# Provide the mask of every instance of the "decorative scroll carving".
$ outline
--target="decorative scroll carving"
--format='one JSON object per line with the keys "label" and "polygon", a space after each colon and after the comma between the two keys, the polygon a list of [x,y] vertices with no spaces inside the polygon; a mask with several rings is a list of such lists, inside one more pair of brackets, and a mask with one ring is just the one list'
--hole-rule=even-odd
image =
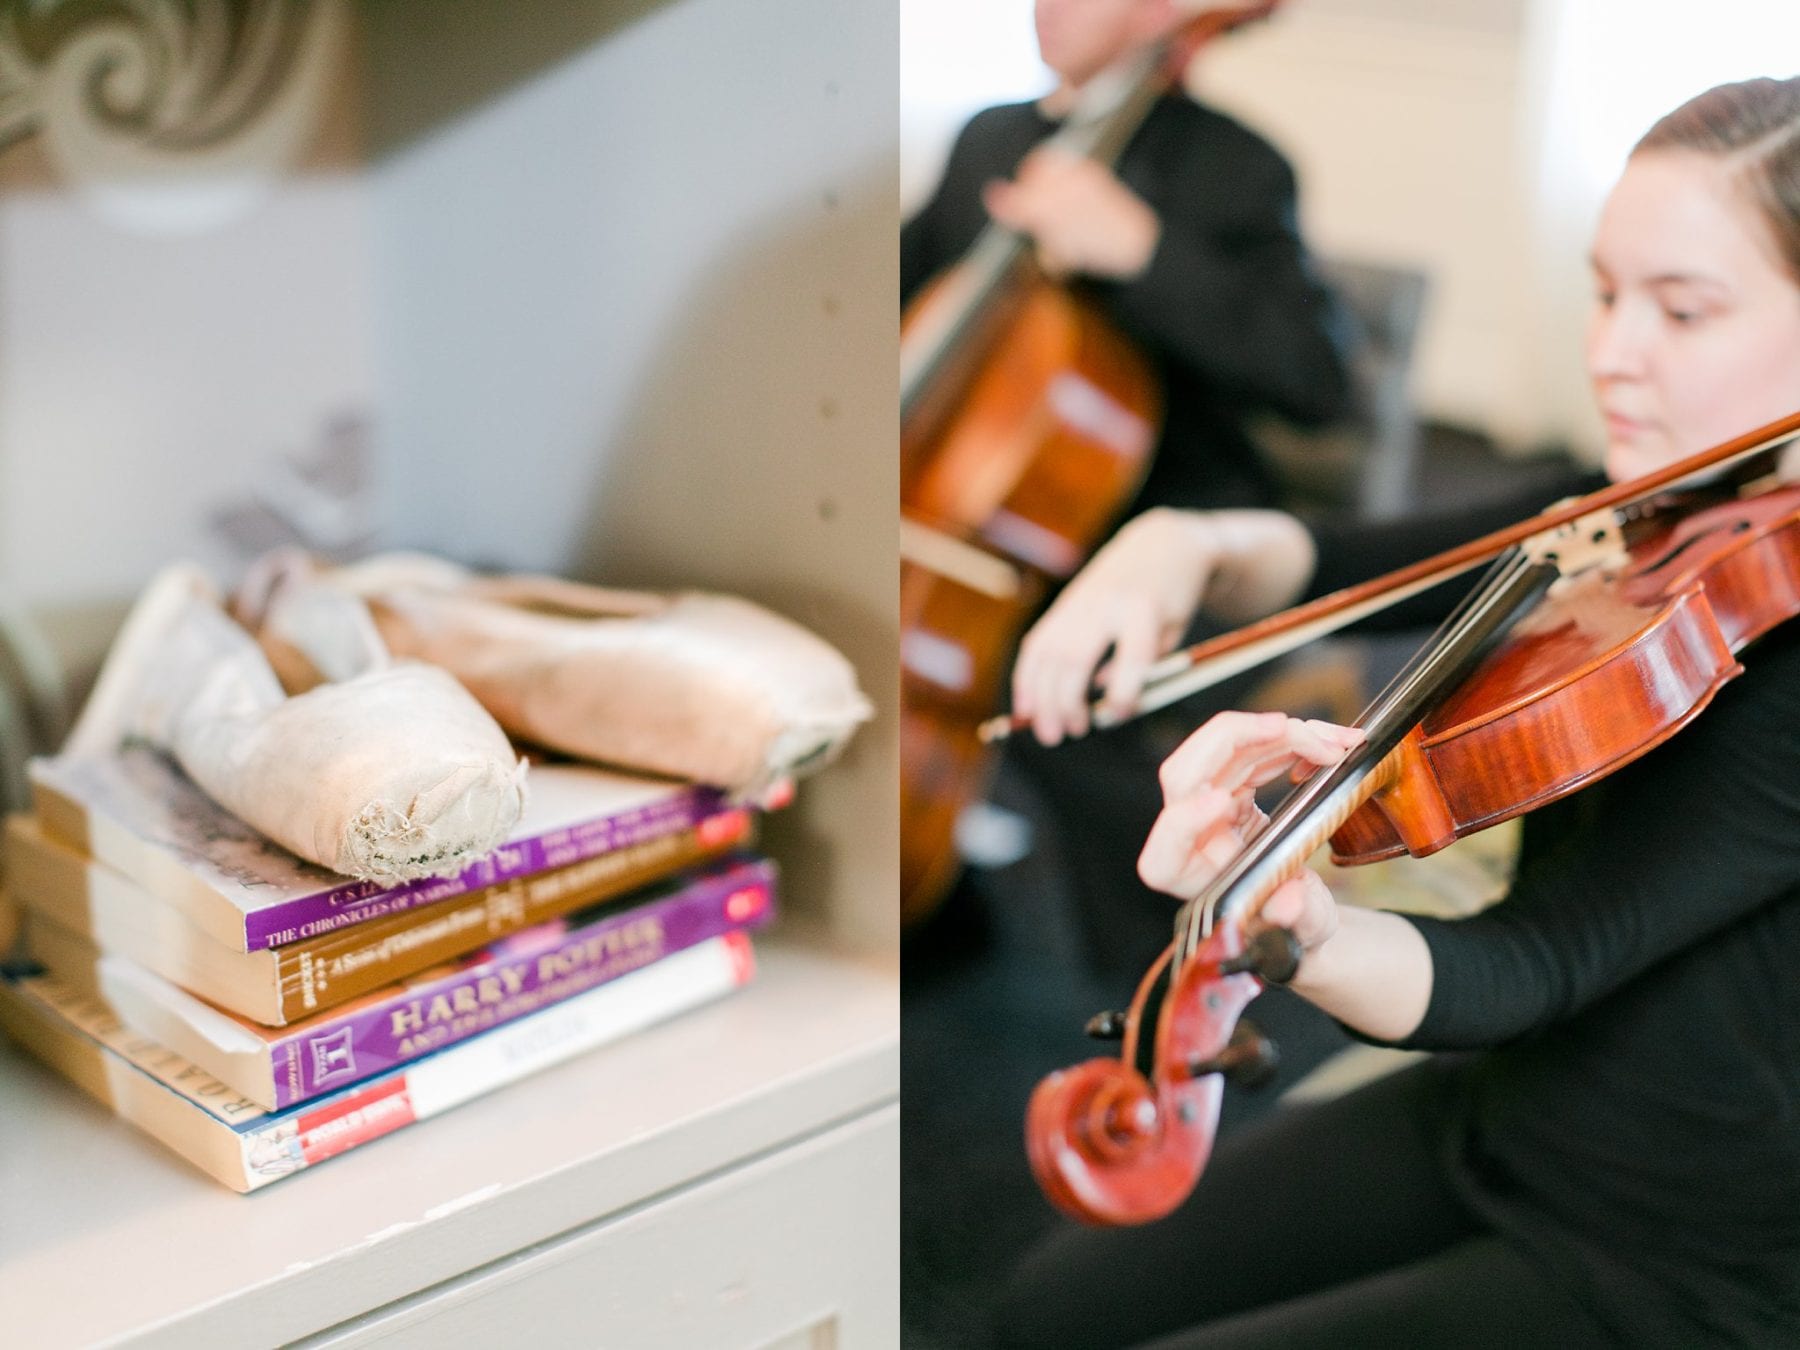
{"label": "decorative scroll carving", "polygon": [[186,232],[218,225],[241,214],[303,152],[317,125],[346,25],[342,0],[18,0],[0,10],[0,149],[36,134],[55,170],[116,222],[155,233]]}

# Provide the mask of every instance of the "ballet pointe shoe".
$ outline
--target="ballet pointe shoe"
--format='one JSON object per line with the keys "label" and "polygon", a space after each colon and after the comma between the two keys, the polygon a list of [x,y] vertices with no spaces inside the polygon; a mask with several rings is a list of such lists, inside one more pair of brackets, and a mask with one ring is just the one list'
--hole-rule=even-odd
{"label": "ballet pointe shoe", "polygon": [[290,696],[255,640],[222,611],[216,589],[199,569],[181,564],[159,574],[139,599],[106,660],[96,688],[63,749],[66,755],[109,755],[129,740],[145,741],[169,754],[212,800],[293,853],[341,874],[387,883],[455,872],[499,845],[516,824],[524,803],[523,768],[498,726],[453,679],[436,668],[389,660],[380,649],[361,646],[363,666],[343,680],[313,683],[307,692]]}
{"label": "ballet pointe shoe", "polygon": [[287,548],[266,553],[253,564],[231,598],[229,608],[238,625],[250,633],[289,694],[303,693],[325,682],[347,680],[390,663],[390,655],[370,617],[366,605],[343,590],[323,583],[309,555],[302,550]]}
{"label": "ballet pointe shoe", "polygon": [[605,589],[536,575],[481,578],[439,559],[392,553],[322,574],[330,583],[363,600],[388,650],[442,667],[457,677],[510,734],[577,757],[708,783],[754,801],[780,794],[792,779],[830,761],[872,711],[848,662],[830,645],[798,625],[738,597],[700,592],[662,593]]}

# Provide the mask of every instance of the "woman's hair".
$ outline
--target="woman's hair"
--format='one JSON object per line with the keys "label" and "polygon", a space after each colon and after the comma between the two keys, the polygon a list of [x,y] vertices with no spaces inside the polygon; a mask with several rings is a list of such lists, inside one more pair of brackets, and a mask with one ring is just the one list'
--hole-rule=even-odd
{"label": "woman's hair", "polygon": [[1729,160],[1749,198],[1766,220],[1791,275],[1800,283],[1800,76],[1782,80],[1762,78],[1721,85],[1696,96],[1659,120],[1634,147],[1633,154],[1658,149],[1685,149]]}

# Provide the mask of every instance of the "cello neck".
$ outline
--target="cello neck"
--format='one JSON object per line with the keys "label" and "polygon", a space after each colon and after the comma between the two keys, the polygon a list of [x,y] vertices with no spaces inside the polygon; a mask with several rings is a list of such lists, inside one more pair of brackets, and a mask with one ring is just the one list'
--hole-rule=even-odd
{"label": "cello neck", "polygon": [[[983,339],[1004,318],[1005,302],[1033,272],[1029,238],[994,221],[985,226],[957,269],[956,293],[927,320],[927,331],[901,345],[901,424],[911,429],[951,370],[986,345]],[[1107,69],[1084,86],[1073,110],[1045,144],[1113,166],[1168,83],[1158,77],[1167,60],[1166,40]]]}
{"label": "cello neck", "polygon": [[1029,242],[1023,235],[990,221],[954,273],[955,294],[945,297],[940,305],[928,307],[918,321],[923,330],[906,335],[901,344],[900,418],[904,437],[918,434],[920,423],[937,404],[949,373],[986,345],[981,341],[1003,315],[1002,299],[1013,293],[1031,269]]}
{"label": "cello neck", "polygon": [[1172,56],[1173,39],[1163,39],[1127,55],[1083,85],[1065,119],[1046,143],[1063,152],[1089,158],[1111,169],[1174,78],[1169,69]]}

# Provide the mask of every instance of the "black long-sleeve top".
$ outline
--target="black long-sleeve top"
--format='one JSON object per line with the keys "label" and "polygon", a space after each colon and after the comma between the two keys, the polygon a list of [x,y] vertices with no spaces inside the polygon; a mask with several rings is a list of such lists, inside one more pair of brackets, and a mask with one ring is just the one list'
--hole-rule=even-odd
{"label": "black long-sleeve top", "polygon": [[[1148,355],[1163,385],[1166,418],[1151,469],[1131,512],[1156,504],[1189,507],[1270,504],[1276,487],[1242,426],[1247,414],[1267,409],[1304,423],[1321,423],[1342,411],[1348,399],[1344,314],[1312,272],[1298,234],[1295,181],[1288,163],[1271,145],[1230,118],[1178,95],[1160,99],[1118,162],[1119,179],[1155,211],[1162,226],[1158,244],[1143,274],[1123,282],[1090,279],[1085,283],[1105,311]],[[987,181],[1011,176],[1023,158],[1058,126],[1031,102],[990,108],[976,115],[958,136],[935,194],[901,232],[902,301],[964,254],[988,221],[980,193]]]}
{"label": "black long-sleeve top", "polygon": [[[1603,781],[1526,817],[1516,878],[1506,900],[1474,916],[1450,921],[1409,915],[1431,950],[1434,984],[1423,1022],[1404,1044],[1427,1049],[1478,1049],[1444,1134],[1445,1162],[1466,1200],[1634,1345],[1800,1345],[1800,980],[1790,968],[1800,956],[1800,621],[1791,621],[1742,653],[1745,669],[1678,735]],[[1320,590],[1350,577],[1364,557],[1403,562],[1409,532],[1433,551],[1437,527],[1400,525],[1358,532],[1321,530]]]}

